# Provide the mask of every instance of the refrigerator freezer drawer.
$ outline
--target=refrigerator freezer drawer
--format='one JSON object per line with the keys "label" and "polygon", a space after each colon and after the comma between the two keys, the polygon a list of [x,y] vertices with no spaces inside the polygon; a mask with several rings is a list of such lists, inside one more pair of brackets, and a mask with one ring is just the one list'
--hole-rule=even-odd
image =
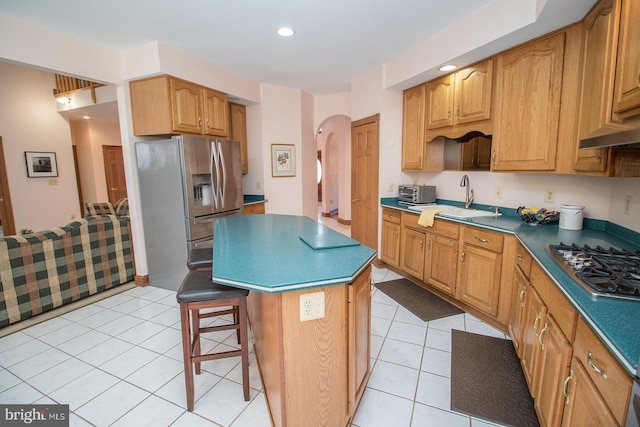
{"label": "refrigerator freezer drawer", "polygon": [[233,211],[211,215],[187,219],[187,241],[190,242],[197,240],[207,239],[212,239],[215,220],[221,218],[228,216],[239,214],[242,213],[240,209]]}

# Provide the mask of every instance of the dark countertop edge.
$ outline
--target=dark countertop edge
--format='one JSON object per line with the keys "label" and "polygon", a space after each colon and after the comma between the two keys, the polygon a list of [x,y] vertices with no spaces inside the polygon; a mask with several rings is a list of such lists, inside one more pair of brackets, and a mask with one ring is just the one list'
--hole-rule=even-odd
{"label": "dark countertop edge", "polygon": [[267,200],[264,195],[257,195],[245,194],[244,197],[244,202],[243,202],[245,206],[248,205],[263,203],[267,202]]}
{"label": "dark countertop edge", "polygon": [[217,277],[212,273],[212,281],[219,284],[236,287],[243,289],[257,291],[270,294],[276,294],[284,292],[299,290],[303,290],[332,285],[352,283],[369,264],[374,260],[377,255],[377,251],[374,251],[370,258],[362,264],[362,265],[352,276],[304,283],[289,285],[278,285],[277,289],[276,287],[262,286],[244,282],[240,282]]}
{"label": "dark countertop edge", "polygon": [[[581,315],[600,339],[604,342],[607,347],[630,375],[635,378],[639,378],[638,369],[634,367],[638,359],[630,360],[622,354],[592,318],[592,317],[572,296],[561,282],[546,264],[546,262],[540,259],[518,233],[518,227],[514,227],[515,223],[519,225],[525,224],[520,219],[519,215],[505,215],[503,211],[502,221],[509,224],[504,226],[488,224],[486,222],[486,218],[464,219],[460,219],[437,215],[437,218],[461,224],[466,224],[514,235],[518,240],[538,263],[572,305]],[[609,234],[618,239],[624,240],[634,244],[634,236],[626,239],[618,234],[627,232],[639,234],[625,228],[607,222],[607,226],[603,227],[597,226],[592,228],[605,234]],[[398,204],[397,198],[381,198],[380,203],[381,206],[404,211],[412,214],[419,215],[419,212],[408,209],[408,207]],[[490,219],[495,222],[500,221],[501,216],[500,217]],[[443,204],[449,204],[442,200],[436,202]],[[567,275],[569,279],[575,281]],[[552,227],[550,226],[540,226],[543,227]]]}

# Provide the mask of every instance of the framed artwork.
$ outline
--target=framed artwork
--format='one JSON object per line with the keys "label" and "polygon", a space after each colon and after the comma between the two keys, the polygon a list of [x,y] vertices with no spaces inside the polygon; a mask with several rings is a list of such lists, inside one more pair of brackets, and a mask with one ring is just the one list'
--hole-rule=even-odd
{"label": "framed artwork", "polygon": [[287,144],[271,144],[272,164],[272,177],[291,177],[295,176],[295,146]]}
{"label": "framed artwork", "polygon": [[38,152],[24,151],[28,178],[29,177],[57,177],[58,175],[56,156],[55,152]]}

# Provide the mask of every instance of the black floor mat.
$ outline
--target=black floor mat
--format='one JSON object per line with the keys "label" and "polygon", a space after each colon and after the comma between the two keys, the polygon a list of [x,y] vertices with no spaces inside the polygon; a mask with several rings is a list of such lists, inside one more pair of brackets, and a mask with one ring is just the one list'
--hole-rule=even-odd
{"label": "black floor mat", "polygon": [[399,279],[375,284],[377,288],[390,297],[424,321],[429,321],[458,314],[465,312],[437,296],[406,279]]}
{"label": "black floor mat", "polygon": [[452,329],[451,384],[451,409],[474,417],[505,425],[521,427],[539,426],[532,399],[529,393],[519,360],[511,341]]}

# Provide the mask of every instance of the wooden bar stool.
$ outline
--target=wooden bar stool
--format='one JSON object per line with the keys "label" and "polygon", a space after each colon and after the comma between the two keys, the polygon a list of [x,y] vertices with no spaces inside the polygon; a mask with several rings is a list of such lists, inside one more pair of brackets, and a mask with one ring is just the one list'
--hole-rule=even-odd
{"label": "wooden bar stool", "polygon": [[[205,361],[237,356],[241,356],[243,389],[245,402],[250,399],[249,384],[249,351],[247,327],[246,300],[249,291],[241,289],[215,284],[211,281],[210,273],[206,272],[190,271],[184,278],[176,296],[180,307],[185,380],[188,411],[193,411],[194,403],[194,387],[193,364],[197,375],[201,373],[201,362]],[[200,333],[237,329],[240,349],[231,351],[201,354]],[[234,323],[207,327],[200,327],[200,319],[209,318],[227,314],[234,314]],[[228,309],[204,313],[200,313],[201,309],[218,308],[233,307]]]}

